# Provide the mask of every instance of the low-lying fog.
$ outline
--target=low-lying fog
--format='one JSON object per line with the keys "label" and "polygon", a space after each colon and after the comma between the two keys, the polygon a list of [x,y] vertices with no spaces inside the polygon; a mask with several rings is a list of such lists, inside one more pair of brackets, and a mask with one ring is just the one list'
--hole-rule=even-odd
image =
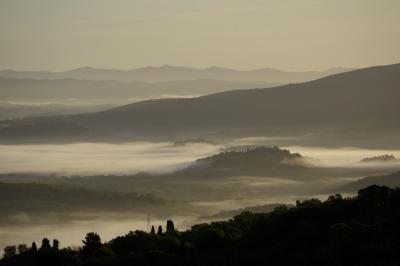
{"label": "low-lying fog", "polygon": [[399,159],[400,157],[400,150],[369,149],[363,149],[351,147],[341,148],[333,148],[311,147],[293,146],[289,146],[284,148],[286,148],[293,152],[301,153],[302,155],[311,159],[310,161],[315,163],[318,165],[328,167],[366,167],[371,166],[385,165],[385,167],[400,167],[400,160],[397,160],[385,162],[372,162],[367,164],[361,163],[361,159],[370,158],[384,154],[391,155]]}
{"label": "low-lying fog", "polygon": [[163,173],[172,171],[186,166],[190,163],[197,159],[217,152],[222,146],[200,143],[191,143],[183,145],[177,145],[170,143],[133,142],[135,143],[116,144],[94,143],[67,144],[53,145],[0,145],[0,173],[11,173],[15,172],[22,173],[52,173],[66,175],[115,174],[132,174],[144,171],[152,173]]}
{"label": "low-lying fog", "polygon": [[[267,139],[247,138],[233,141],[229,143],[217,144],[202,142],[173,143],[167,142],[135,142],[119,144],[94,143],[30,145],[0,145],[0,173],[51,173],[63,175],[117,174],[132,174],[140,172],[161,173],[170,172],[185,167],[197,159],[214,154],[223,149],[239,145],[263,145],[273,142],[273,138]],[[386,154],[393,154],[396,158],[400,158],[400,150],[373,150],[354,148],[332,148],[288,146],[289,151],[299,153],[306,157],[311,164],[329,167],[365,167],[383,163],[359,164],[363,158]],[[400,159],[393,162],[384,162],[385,167],[400,165]]]}
{"label": "low-lying fog", "polygon": [[[168,142],[135,142],[122,144],[88,143],[53,145],[0,145],[0,174],[11,173],[40,173],[55,174],[59,176],[102,174],[132,174],[140,172],[165,173],[186,167],[197,159],[217,153],[224,149],[240,145],[272,145],[278,139],[261,137],[263,138],[249,138],[234,140],[227,143],[199,142],[180,142],[176,143]],[[229,210],[264,204],[277,203],[293,203],[297,200],[312,196],[325,198],[326,194],[317,195],[297,194],[289,191],[298,191],[315,187],[325,187],[332,184],[340,184],[348,181],[349,177],[337,177],[333,179],[321,178],[310,184],[300,181],[271,177],[238,176],[215,180],[200,180],[195,184],[191,184],[194,193],[201,188],[213,187],[208,193],[215,198],[211,200],[200,199],[190,202],[193,209],[198,208],[209,211],[203,215],[212,214],[222,210]],[[29,244],[33,241],[39,242],[44,237],[60,239],[62,246],[80,245],[86,232],[93,231],[100,233],[104,240],[108,240],[118,235],[126,233],[130,230],[147,229],[148,219],[146,214],[134,214],[130,213],[117,216],[105,214],[100,217],[88,217],[77,219],[66,219],[62,224],[46,221],[50,217],[43,217],[43,223],[33,223],[9,224],[0,226],[0,250],[6,245],[24,243]],[[290,151],[299,153],[306,157],[306,162],[312,165],[327,167],[358,168],[362,167],[379,166],[390,171],[400,169],[400,161],[396,160],[392,162],[377,162],[365,164],[359,163],[363,158],[376,156],[384,154],[393,154],[396,158],[400,158],[400,150],[371,150],[355,148],[326,148],[316,147],[286,146]],[[178,228],[183,229],[198,221],[199,211],[187,214],[174,214],[167,218],[173,218]],[[151,224],[157,225],[165,223],[164,219],[152,217]],[[360,177],[355,175],[352,179]],[[180,184],[183,189],[185,184]],[[217,198],[220,192],[221,198]]]}

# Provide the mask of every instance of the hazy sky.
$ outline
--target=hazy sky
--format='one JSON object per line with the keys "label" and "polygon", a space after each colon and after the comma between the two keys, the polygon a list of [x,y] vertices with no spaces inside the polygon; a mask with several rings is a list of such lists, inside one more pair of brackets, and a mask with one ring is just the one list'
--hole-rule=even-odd
{"label": "hazy sky", "polygon": [[10,68],[21,70],[61,70],[85,66],[126,69],[145,66],[166,64],[198,67],[221,66],[243,69],[270,67],[292,70],[324,69],[336,66],[357,67],[400,62],[400,0],[394,0],[0,0],[0,69]]}

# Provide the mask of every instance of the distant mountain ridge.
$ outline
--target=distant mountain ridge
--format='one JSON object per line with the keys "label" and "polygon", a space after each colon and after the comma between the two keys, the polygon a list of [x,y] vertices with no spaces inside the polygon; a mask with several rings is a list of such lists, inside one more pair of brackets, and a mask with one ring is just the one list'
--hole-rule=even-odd
{"label": "distant mountain ridge", "polygon": [[[313,81],[265,89],[241,90],[224,92],[195,98],[183,99],[169,99],[151,100],[127,105],[101,112],[86,114],[40,118],[3,122],[0,134],[0,141],[65,140],[106,140],[112,138],[116,140],[131,140],[135,138],[150,138],[154,136],[165,138],[193,135],[201,136],[208,133],[245,131],[249,134],[273,134],[275,129],[279,129],[279,134],[288,133],[294,134],[298,129],[305,129],[308,133],[320,128],[338,128],[345,133],[361,128],[364,136],[379,130],[393,129],[397,131],[400,127],[400,106],[398,102],[400,98],[400,64],[391,65],[367,68],[334,75]],[[353,138],[357,141],[361,137],[357,133]]]}
{"label": "distant mountain ridge", "polygon": [[146,82],[160,82],[182,80],[207,79],[241,82],[254,82],[267,81],[273,83],[287,83],[302,82],[311,80],[334,74],[345,72],[351,70],[346,68],[334,68],[324,71],[313,71],[295,72],[285,71],[268,68],[253,70],[248,70],[244,71],[226,68],[216,67],[211,67],[202,69],[198,68],[181,67],[165,65],[158,67],[147,67],[128,70],[104,69],[85,67],[75,69],[61,72],[37,71],[26,71],[4,70],[0,70],[0,77],[16,78],[23,79],[76,79],[99,80],[129,81]]}

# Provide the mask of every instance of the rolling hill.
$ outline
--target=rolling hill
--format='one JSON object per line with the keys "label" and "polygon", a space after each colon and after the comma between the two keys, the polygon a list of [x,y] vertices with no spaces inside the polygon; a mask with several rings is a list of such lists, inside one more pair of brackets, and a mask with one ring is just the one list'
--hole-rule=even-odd
{"label": "rolling hill", "polygon": [[58,141],[109,140],[131,140],[136,138],[147,139],[154,137],[169,139],[181,136],[213,134],[238,134],[245,135],[268,134],[290,134],[307,133],[329,129],[325,134],[329,137],[349,134],[349,138],[359,139],[376,132],[397,132],[400,128],[400,106],[398,102],[400,98],[400,64],[380,66],[347,72],[300,84],[293,84],[266,89],[236,90],[187,99],[164,99],[144,101],[94,113],[5,121],[1,123],[0,142]]}

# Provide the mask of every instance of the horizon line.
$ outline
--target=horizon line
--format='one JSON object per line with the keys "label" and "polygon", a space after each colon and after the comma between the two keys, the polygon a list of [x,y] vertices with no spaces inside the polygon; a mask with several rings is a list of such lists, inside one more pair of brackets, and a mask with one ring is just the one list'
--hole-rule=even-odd
{"label": "horizon line", "polygon": [[[1,72],[7,71],[20,72],[39,72],[60,73],[79,70],[86,69],[98,70],[113,71],[123,71],[127,72],[136,70],[151,69],[174,68],[181,68],[195,70],[202,70],[219,69],[236,71],[245,72],[250,72],[264,70],[270,70],[286,72],[306,73],[309,72],[324,72],[334,70],[336,69],[351,70],[362,68],[366,68],[380,65],[375,65],[360,67],[334,66],[329,68],[321,69],[299,70],[286,70],[278,68],[268,67],[264,67],[248,69],[240,69],[228,67],[214,65],[206,67],[196,67],[179,65],[165,64],[160,65],[149,65],[140,67],[128,68],[112,68],[91,66],[89,65],[72,68],[65,69],[61,70],[35,70],[19,69],[8,68],[0,69]],[[389,63],[384,65],[390,65]]]}

